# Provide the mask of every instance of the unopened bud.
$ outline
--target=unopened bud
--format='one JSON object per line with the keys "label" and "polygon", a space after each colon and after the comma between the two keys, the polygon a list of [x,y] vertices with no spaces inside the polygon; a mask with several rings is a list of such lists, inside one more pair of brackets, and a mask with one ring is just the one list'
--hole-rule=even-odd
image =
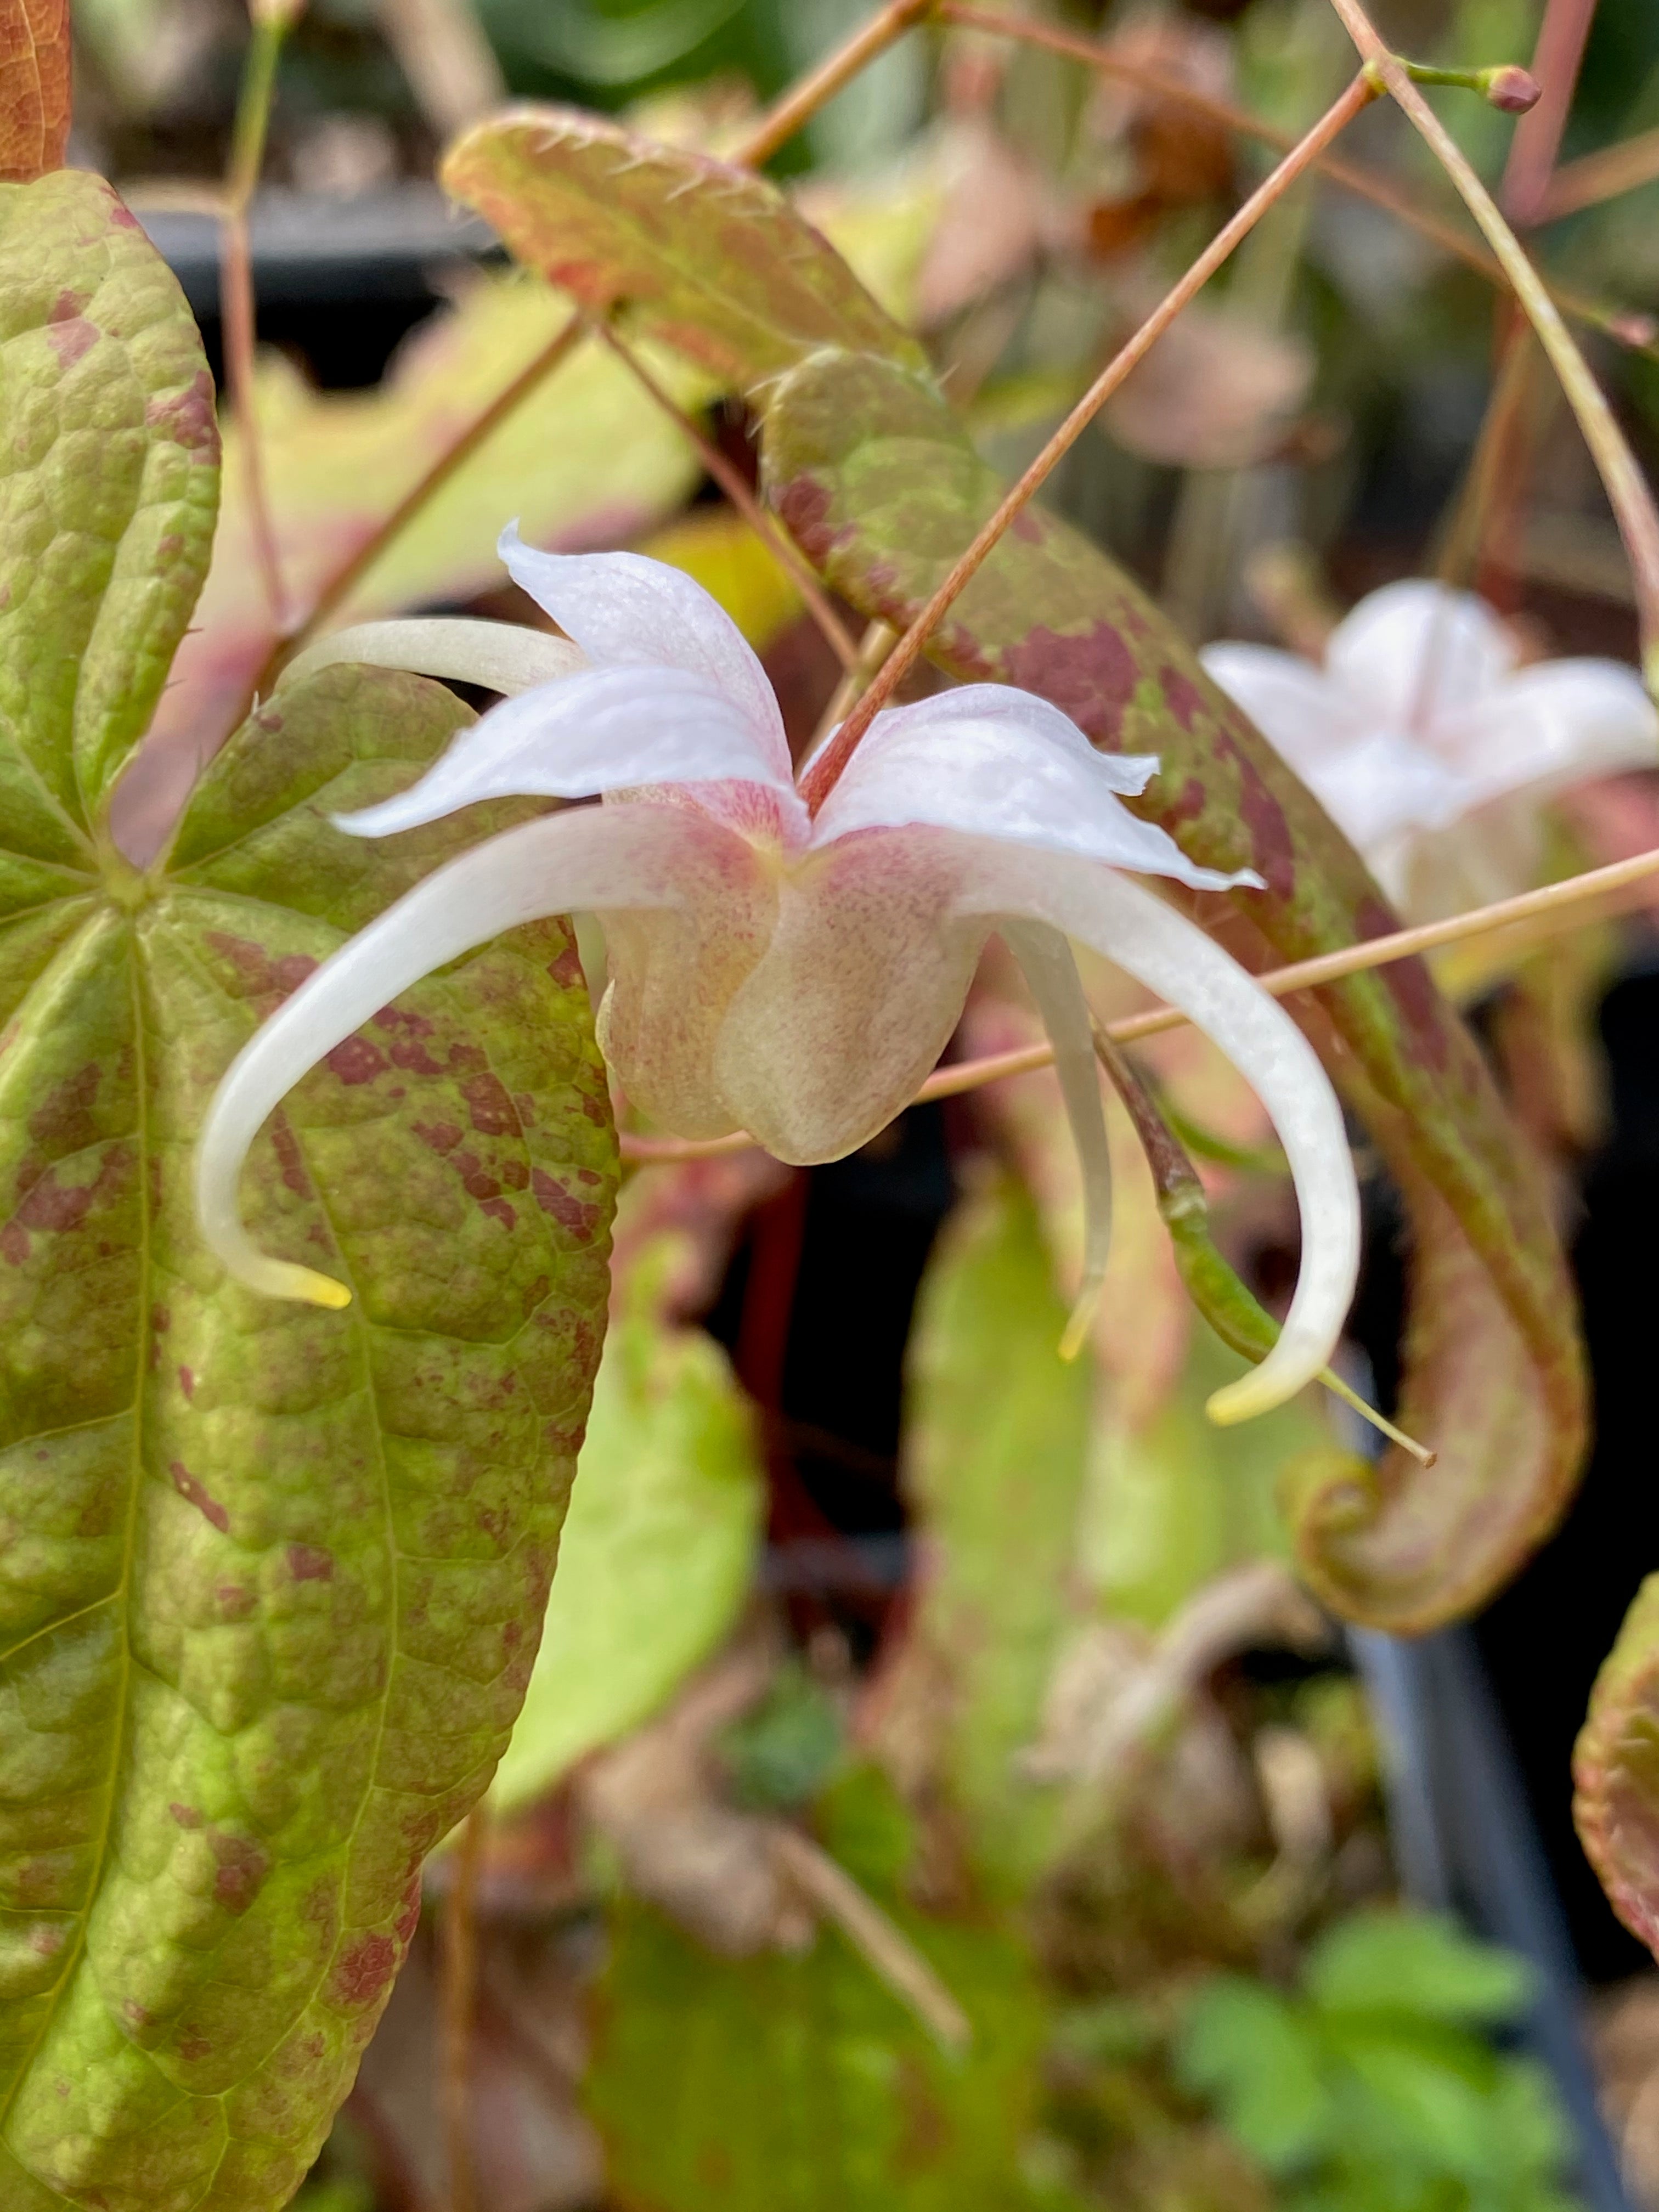
{"label": "unopened bud", "polygon": [[1534,107],[1541,96],[1541,88],[1535,78],[1525,69],[1516,64],[1496,66],[1480,73],[1480,88],[1488,104],[1509,114],[1524,114]]}

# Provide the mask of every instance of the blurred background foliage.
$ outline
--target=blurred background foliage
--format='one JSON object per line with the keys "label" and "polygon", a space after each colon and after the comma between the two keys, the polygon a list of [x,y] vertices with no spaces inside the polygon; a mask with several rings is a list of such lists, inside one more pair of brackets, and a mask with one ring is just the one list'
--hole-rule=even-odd
{"label": "blurred background foliage", "polygon": [[[1309,1401],[1241,1431],[1210,1429],[1201,1403],[1237,1363],[1187,1306],[1133,1136],[1117,1116],[1118,1243],[1089,1353],[1067,1367],[1054,1349],[1079,1263],[1080,1193],[1052,1078],[1039,1073],[907,1117],[854,1158],[805,1175],[751,1155],[637,1168],[623,1196],[612,1328],[537,1675],[486,1820],[432,1865],[427,1928],[304,2204],[307,2212],[652,2212],[1109,2206],[1123,2212],[1550,2212],[1574,2200],[1576,2146],[1558,2087],[1524,2045],[1539,1989],[1515,1960],[1423,1907],[1397,1850],[1397,1764],[1352,1648],[1291,1582],[1274,1498],[1310,1455],[1355,1449],[1354,1435]],[[1044,493],[1138,573],[1188,630],[1318,648],[1344,606],[1391,577],[1437,573],[1485,593],[1531,654],[1632,651],[1634,621],[1614,532],[1570,417],[1492,286],[1428,237],[1330,182],[1310,179],[1279,204],[1072,454]],[[430,169],[447,135],[506,94],[578,102],[714,149],[864,15],[866,0],[312,0],[283,61],[258,272],[267,292],[260,417],[283,570],[301,607],[359,556],[428,465],[558,329],[562,304],[438,219]],[[1188,106],[1032,46],[935,26],[902,40],[818,116],[775,165],[885,303],[919,329],[991,460],[1013,470],[1267,165],[1263,147]],[[783,570],[710,481],[697,450],[606,352],[585,345],[486,440],[407,532],[363,566],[340,612],[453,607],[526,618],[492,553],[509,514],[544,544],[639,546],[696,574],[765,655],[799,747],[826,707],[836,671]],[[1543,951],[1447,963],[1553,1175],[1569,1231],[1587,1172],[1611,1212],[1654,1205],[1644,1077],[1607,1089],[1597,1008],[1654,965],[1642,917]],[[78,156],[116,176],[168,246],[223,162],[247,28],[238,0],[76,0]],[[1328,0],[1008,0],[1007,14],[1079,34],[1282,130],[1304,128],[1352,67]],[[1659,1522],[1632,1498],[1627,1437],[1607,1396],[1587,1524],[1614,1498],[1620,1535],[1512,1618],[1536,1814],[1567,1888],[1565,1741]],[[1219,1241],[1269,1304],[1294,1274],[1295,1215],[1255,1101],[1200,1037],[1172,1034],[1141,1060],[1200,1158]],[[1625,321],[1595,359],[1650,464],[1659,418],[1659,158],[1645,178],[1536,230],[1545,265]],[[255,578],[232,433],[228,503],[203,612],[151,744],[156,818],[231,724],[273,641]],[[1598,0],[1559,155],[1569,164],[1659,127],[1659,7]],[[1640,1979],[1606,2002],[1602,2086],[1633,2197],[1659,2205],[1659,2003]],[[1397,0],[1376,12],[1395,44],[1428,62],[1526,60],[1541,0]],[[1545,874],[1659,842],[1652,780],[1629,776],[1573,793],[1552,815]],[[1389,1191],[1372,1177],[1373,1249],[1350,1353],[1388,1394],[1399,1297]],[[1341,149],[1455,226],[1445,185],[1386,103],[1359,119]],[[1035,1018],[1012,971],[990,957],[957,1040],[964,1055],[1031,1042]],[[652,367],[730,460],[752,465],[743,410],[674,362]],[[1455,94],[1441,110],[1486,178],[1503,178],[1512,122]],[[1603,1980],[1635,1967],[1596,1899],[1574,1932]],[[353,300],[326,273],[351,254],[408,278]],[[1104,969],[1085,978],[1108,1019],[1141,1001]]]}

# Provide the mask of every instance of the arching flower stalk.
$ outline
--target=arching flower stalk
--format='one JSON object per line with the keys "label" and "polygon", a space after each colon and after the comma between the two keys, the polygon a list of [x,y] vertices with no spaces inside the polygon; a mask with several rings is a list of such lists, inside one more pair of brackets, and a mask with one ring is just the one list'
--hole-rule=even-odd
{"label": "arching flower stalk", "polygon": [[1194,867],[1166,834],[1121,805],[1156,773],[1156,759],[1103,757],[1054,705],[1008,686],[969,685],[879,714],[815,817],[797,789],[776,701],[757,658],[717,604],[680,572],[631,554],[557,556],[529,550],[508,531],[501,547],[509,571],[573,642],[492,623],[441,621],[379,623],[335,634],[299,657],[285,681],[343,659],[479,683],[505,695],[404,794],[341,821],[356,835],[385,836],[507,794],[605,799],[504,831],[438,871],[321,965],[262,1027],[223,1079],[198,1146],[198,1200],[205,1235],[233,1276],[266,1293],[339,1306],[349,1294],[328,1278],[255,1249],[239,1218],[239,1171],[261,1123],[303,1073],[405,988],[518,922],[576,909],[603,920],[611,980],[598,1016],[601,1047],[634,1103],[667,1130],[693,1139],[745,1129],[783,1161],[805,1164],[843,1157],[888,1124],[933,1066],[956,1025],[986,939],[999,931],[1021,962],[1049,1031],[1088,1194],[1085,1278],[1067,1340],[1080,1344],[1106,1261],[1110,1222],[1109,1160],[1087,1008],[1067,939],[1090,945],[1188,1014],[1234,1061],[1267,1107],[1290,1163],[1304,1221],[1301,1274],[1280,1337],[1258,1367],[1211,1400],[1215,1419],[1237,1421],[1283,1401],[1327,1364],[1350,1303],[1358,1258],[1358,1200],[1339,1104],[1314,1053],[1287,1015],[1203,932],[1133,879],[1146,873],[1214,890],[1258,881]]}
{"label": "arching flower stalk", "polygon": [[1659,717],[1635,670],[1606,659],[1571,659],[1520,667],[1514,638],[1481,599],[1421,579],[1387,585],[1357,605],[1328,639],[1322,670],[1296,654],[1231,641],[1207,646],[1200,656],[1210,676],[1242,706],[1360,850],[1391,899],[1411,921],[1429,921],[1492,902],[1530,887],[1542,856],[1541,803],[1586,778],[1659,764]]}

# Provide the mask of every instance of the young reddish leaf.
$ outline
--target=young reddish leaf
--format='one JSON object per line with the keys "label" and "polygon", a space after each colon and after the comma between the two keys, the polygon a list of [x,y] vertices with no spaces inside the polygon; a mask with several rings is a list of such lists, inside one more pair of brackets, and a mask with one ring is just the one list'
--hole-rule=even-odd
{"label": "young reddish leaf", "polygon": [[60,167],[64,161],[70,115],[70,52],[68,0],[0,0],[0,182],[27,182]]}
{"label": "young reddish leaf", "polygon": [[1644,1942],[1659,1954],[1659,1574],[1644,1580],[1622,1626],[1613,1650],[1600,1670],[1574,1756],[1574,1817],[1583,1848],[1620,1917]]}
{"label": "young reddish leaf", "polygon": [[[1362,1490],[1346,1478],[1297,1500],[1297,1545],[1304,1574],[1340,1612],[1401,1632],[1419,1631],[1469,1608],[1501,1583],[1557,1520],[1578,1473],[1584,1430],[1584,1387],[1572,1289],[1535,1184],[1474,1044],[1415,960],[1348,980],[1297,1006],[1370,1122],[1413,1207],[1413,1298],[1401,1424],[1440,1452],[1431,1472],[1396,1451]],[[945,619],[932,653],[953,675],[1013,683],[1054,700],[1104,750],[1158,753],[1162,769],[1136,807],[1207,867],[1256,869],[1267,889],[1235,895],[1250,924],[1237,949],[1291,962],[1396,926],[1363,866],[1305,789],[1205,674],[1172,625],[1097,548],[1047,513],[1028,508]],[[862,611],[906,625],[994,507],[1002,489],[929,381],[871,356],[824,352],[769,386],[763,463],[769,497],[827,579]]]}
{"label": "young reddish leaf", "polygon": [[744,386],[796,363],[817,346],[854,347],[919,368],[926,360],[919,346],[878,304],[827,240],[766,180],[695,153],[646,141],[602,118],[577,110],[526,106],[479,125],[451,148],[440,174],[447,191],[485,215],[518,258],[600,316],[626,305],[635,322],[721,378]]}

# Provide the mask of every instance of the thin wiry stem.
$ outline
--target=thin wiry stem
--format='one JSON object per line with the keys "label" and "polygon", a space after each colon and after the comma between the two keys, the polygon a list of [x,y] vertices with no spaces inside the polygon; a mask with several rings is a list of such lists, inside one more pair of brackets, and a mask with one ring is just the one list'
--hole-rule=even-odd
{"label": "thin wiry stem", "polygon": [[255,557],[274,627],[280,629],[286,620],[286,605],[275,532],[270,512],[255,398],[256,316],[247,216],[262,168],[280,54],[294,9],[265,7],[253,10],[251,40],[243,71],[220,216],[220,305],[227,384],[240,434],[240,456]]}
{"label": "thin wiry stem", "polygon": [[590,326],[693,446],[707,471],[735,509],[787,570],[800,592],[807,611],[846,672],[851,673],[859,665],[860,647],[836,611],[815,571],[787,534],[762,505],[743,476],[691,416],[681,408],[637,356],[629,350],[607,323],[595,318]]}
{"label": "thin wiry stem", "polygon": [[1659,510],[1606,399],[1537,272],[1493,199],[1437,115],[1386,47],[1358,0],[1332,0],[1332,4],[1366,63],[1430,146],[1492,246],[1538,337],[1580,425],[1613,511],[1632,571],[1643,647],[1644,676],[1650,690],[1659,689]]}
{"label": "thin wiry stem", "polygon": [[[1036,21],[1013,18],[963,0],[938,0],[940,20],[1042,47],[1210,119],[1228,131],[1285,152],[1295,143],[1292,134],[1163,72],[1116,55],[1109,46]],[[1382,209],[1498,286],[1508,287],[1502,265],[1477,242],[1434,213],[1391,179],[1328,152],[1320,155],[1316,167],[1328,181]],[[1601,331],[1625,347],[1652,353],[1659,331],[1652,316],[1615,308],[1553,284],[1552,295],[1565,314]]]}
{"label": "thin wiry stem", "polygon": [[350,596],[362,578],[393,541],[504,421],[566,361],[586,333],[582,317],[575,314],[449,445],[325,586],[309,613],[276,647],[254,687],[262,696],[286,661],[321,629]]}
{"label": "thin wiry stem", "polygon": [[1572,100],[1595,0],[1548,0],[1533,57],[1532,74],[1541,88],[1541,98],[1515,131],[1500,191],[1501,204],[1510,220],[1520,228],[1537,223],[1546,204],[1559,147]]}
{"label": "thin wiry stem", "polygon": [[1659,178],[1659,128],[1651,129],[1558,167],[1553,173],[1535,219],[1540,223],[1551,222],[1640,187]]}
{"label": "thin wiry stem", "polygon": [[1376,95],[1376,89],[1363,70],[1215,237],[1101,374],[1004,498],[884,662],[878,674],[801,783],[802,795],[816,815],[872,721],[918,661],[936,627],[1032,495],[1103,405],[1255,225],[1310,166],[1318,153]]}
{"label": "thin wiry stem", "polygon": [[760,167],[859,74],[901,37],[933,12],[933,0],[889,0],[839,47],[833,51],[759,119],[729,159],[743,166]]}
{"label": "thin wiry stem", "polygon": [[834,1858],[802,1832],[781,1823],[773,1830],[772,1844],[776,1860],[810,1902],[838,1925],[878,1975],[947,2050],[963,2051],[973,2042],[972,2026],[955,1997],[902,1932]]}
{"label": "thin wiry stem", "polygon": [[443,1912],[441,1966],[442,2025],[442,2112],[448,2185],[448,2212],[477,2212],[471,2120],[472,2046],[477,1992],[477,1900],[488,1816],[483,1801],[471,1812],[463,1827],[454,1857],[453,1879]]}
{"label": "thin wiry stem", "polygon": [[1511,308],[1503,320],[1493,382],[1471,459],[1457,496],[1436,569],[1441,580],[1455,586],[1480,589],[1487,547],[1500,540],[1504,524],[1513,518],[1524,495],[1525,478],[1531,457],[1524,435],[1538,356],[1532,332],[1518,309]]}
{"label": "thin wiry stem", "polygon": [[[1401,930],[1261,974],[1255,978],[1261,988],[1276,997],[1329,983],[1481,934],[1534,922],[1527,945],[1583,925],[1601,902],[1611,900],[1659,874],[1659,848],[1447,919]],[[1052,1065],[1054,1048],[1048,1042],[939,1067],[917,1091],[915,1103],[965,1093],[988,1083]],[[748,1149],[755,1141],[742,1132],[709,1140],[658,1139],[624,1133],[621,1139],[623,1158],[642,1163],[694,1159]],[[1186,1017],[1176,1007],[1160,1006],[1102,1027],[1110,1042],[1120,1046],[1185,1025]]]}
{"label": "thin wiry stem", "polygon": [[[586,332],[585,319],[576,314],[433,463],[323,589],[311,610],[289,635],[280,637],[255,684],[256,696],[269,690],[285,661],[319,631],[349,598],[369,569],[490,435],[565,362]],[[894,0],[782,99],[727,157],[736,166],[759,166],[866,65],[931,10],[932,0]]]}
{"label": "thin wiry stem", "polygon": [[841,721],[862,691],[872,682],[898,640],[898,633],[878,617],[868,623],[860,641],[855,665],[843,674],[821,715],[811,741],[814,745],[821,740]]}

